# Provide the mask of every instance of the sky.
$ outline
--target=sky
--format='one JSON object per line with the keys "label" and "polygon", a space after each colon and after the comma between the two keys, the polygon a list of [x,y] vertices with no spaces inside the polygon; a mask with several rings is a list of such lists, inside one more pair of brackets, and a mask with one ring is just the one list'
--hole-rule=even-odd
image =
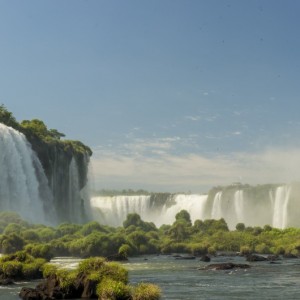
{"label": "sky", "polygon": [[90,182],[94,189],[143,189],[155,192],[183,192],[206,193],[211,187],[239,182],[251,184],[287,183],[300,180],[300,87],[299,83],[300,67],[300,2],[295,0],[232,0],[163,0],[67,0],[63,1],[53,0],[0,0],[0,101],[19,121],[37,118],[43,120],[49,129],[54,128],[65,134],[68,139],[79,140],[90,146],[93,151]]}

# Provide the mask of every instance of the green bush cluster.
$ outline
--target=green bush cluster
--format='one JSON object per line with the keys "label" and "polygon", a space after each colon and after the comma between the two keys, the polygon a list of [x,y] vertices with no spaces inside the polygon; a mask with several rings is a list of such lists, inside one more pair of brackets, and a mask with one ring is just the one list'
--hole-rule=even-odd
{"label": "green bush cluster", "polygon": [[43,266],[46,262],[46,260],[39,258],[35,258],[30,255],[24,251],[19,251],[9,255],[5,255],[0,258],[0,277],[5,278],[9,278],[17,280],[24,279],[35,279],[42,278],[42,270]]}
{"label": "green bush cluster", "polygon": [[235,230],[230,231],[224,219],[216,220],[196,220],[193,224],[187,211],[182,210],[176,216],[172,225],[163,225],[158,229],[153,223],[143,221],[139,215],[135,213],[128,215],[122,226],[116,228],[99,224],[96,220],[83,225],[64,223],[56,227],[51,227],[43,225],[35,225],[24,222],[16,213],[4,212],[0,213],[1,224],[0,229],[0,252],[7,254],[22,250],[34,257],[49,260],[55,256],[75,256],[84,258],[96,256],[102,256],[106,257],[119,254],[122,258],[143,254],[156,254],[160,253],[167,254],[177,252],[188,253],[195,255],[213,254],[217,251],[235,251],[243,254],[255,252],[266,254],[287,254],[300,255],[300,229],[296,228],[279,229],[273,228],[269,225],[262,227],[247,227],[242,223],[238,223]]}
{"label": "green bush cluster", "polygon": [[104,257],[94,257],[86,259],[79,263],[78,267],[74,270],[70,270],[64,269],[49,263],[45,264],[43,268],[43,274],[45,278],[47,278],[55,276],[59,283],[59,287],[65,291],[71,290],[75,288],[76,284],[78,284],[78,278],[84,282],[93,282],[93,284],[89,286],[96,289],[91,293],[97,295],[101,299],[114,300],[139,300],[156,300],[160,298],[161,292],[158,286],[148,283],[141,283],[135,287],[128,284],[128,271],[122,266],[114,262],[108,262]]}

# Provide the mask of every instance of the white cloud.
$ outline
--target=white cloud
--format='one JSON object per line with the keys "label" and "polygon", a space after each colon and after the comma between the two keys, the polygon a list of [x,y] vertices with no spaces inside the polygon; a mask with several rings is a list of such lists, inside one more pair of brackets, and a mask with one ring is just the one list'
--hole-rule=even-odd
{"label": "white cloud", "polygon": [[169,152],[169,146],[162,144],[158,144],[151,150],[157,154],[153,157],[146,155],[122,155],[122,153],[95,151],[95,155],[92,159],[94,178],[98,187],[121,188],[144,188],[154,191],[169,191],[171,192],[182,191],[206,192],[211,186],[222,185],[227,185],[237,181],[252,184],[277,183],[279,182],[286,183],[300,180],[300,149],[268,149],[264,151],[255,153],[247,153],[245,152],[233,153],[229,156],[217,155],[213,157],[209,157],[199,154],[174,155]]}
{"label": "white cloud", "polygon": [[185,119],[192,121],[198,121],[202,118],[199,116],[186,116]]}
{"label": "white cloud", "polygon": [[239,131],[236,131],[231,134],[233,135],[239,135],[243,134]]}

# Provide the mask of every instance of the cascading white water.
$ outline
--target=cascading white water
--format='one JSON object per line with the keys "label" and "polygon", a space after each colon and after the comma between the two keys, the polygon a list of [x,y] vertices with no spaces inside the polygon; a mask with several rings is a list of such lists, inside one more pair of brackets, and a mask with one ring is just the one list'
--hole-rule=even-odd
{"label": "cascading white water", "polygon": [[286,227],[287,226],[288,216],[287,210],[290,196],[291,188],[290,186],[281,186],[276,189],[276,190],[274,202],[273,215],[273,222],[272,226],[278,228],[282,229]]}
{"label": "cascading white water", "polygon": [[236,216],[237,222],[244,222],[244,204],[243,191],[241,190],[237,190],[234,195],[234,205]]}
{"label": "cascading white water", "polygon": [[199,195],[195,194],[189,195],[179,194],[174,197],[175,204],[169,207],[165,204],[163,207],[162,212],[157,225],[168,224],[172,224],[175,220],[176,214],[182,210],[187,210],[190,215],[192,223],[193,222],[198,219],[202,220],[206,218],[205,213],[205,206],[207,202],[208,196],[206,195]]}
{"label": "cascading white water", "polygon": [[94,211],[97,210],[97,215],[94,214],[94,218],[100,222],[104,222],[110,225],[121,225],[128,213],[135,212],[139,214],[144,221],[153,222],[158,226],[165,224],[172,224],[175,220],[176,214],[182,210],[188,211],[193,222],[197,219],[203,220],[210,219],[219,219],[224,218],[230,230],[235,230],[236,223],[243,223],[247,226],[263,226],[268,224],[278,228],[285,228],[291,224],[296,227],[300,226],[300,214],[297,209],[294,210],[288,209],[292,202],[290,202],[290,197],[294,199],[293,205],[297,205],[296,194],[293,188],[293,197],[291,197],[291,187],[287,186],[273,187],[268,186],[264,189],[260,186],[251,188],[247,187],[245,190],[232,188],[219,191],[211,197],[207,195],[187,195],[181,194],[169,195],[155,203],[155,196],[130,196],[98,197],[92,198],[91,203]]}
{"label": "cascading white water", "polygon": [[[205,207],[208,196],[206,195],[187,195],[179,194],[174,196],[172,195],[168,198],[166,198],[166,202],[159,212],[151,203],[151,196],[124,196],[102,197],[93,197],[91,200],[91,205],[93,209],[95,219],[110,225],[114,225],[116,226],[121,225],[129,213],[138,213],[144,221],[154,222],[157,226],[161,226],[163,224],[171,224],[175,221],[175,217],[177,213],[184,209],[188,211],[191,217],[191,221],[193,222],[197,219],[205,219]],[[170,202],[174,202],[171,205]]]}
{"label": "cascading white water", "polygon": [[[18,212],[23,217],[34,222],[41,222],[45,223],[49,219],[45,214],[44,205],[40,191],[47,189],[40,186],[41,184],[36,174],[43,175],[43,181],[47,180],[36,155],[32,150],[24,135],[14,129],[0,123],[0,210],[4,211],[9,210]],[[50,202],[52,199],[45,199]]]}
{"label": "cascading white water", "polygon": [[97,220],[106,224],[116,226],[120,226],[126,218],[129,213],[135,213],[139,214],[144,221],[150,221],[151,217],[150,213],[150,196],[146,195],[141,195],[137,196],[127,196],[99,197],[95,197],[91,198],[91,205],[93,209],[94,217]]}
{"label": "cascading white water", "polygon": [[67,201],[68,203],[67,207],[68,209],[68,215],[73,217],[71,219],[75,222],[79,222],[81,221],[80,214],[80,205],[81,197],[80,199],[79,180],[79,174],[77,165],[76,161],[73,156],[69,166],[69,193]]}
{"label": "cascading white water", "polygon": [[217,192],[214,198],[211,214],[211,218],[214,219],[219,219],[223,217],[222,212],[222,191],[218,192]]}

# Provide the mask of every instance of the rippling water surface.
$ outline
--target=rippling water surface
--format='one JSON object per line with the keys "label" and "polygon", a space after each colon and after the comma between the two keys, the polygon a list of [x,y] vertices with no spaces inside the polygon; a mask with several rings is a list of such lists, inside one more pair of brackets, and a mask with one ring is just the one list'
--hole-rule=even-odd
{"label": "rippling water surface", "polygon": [[[296,299],[300,299],[300,259],[278,261],[275,265],[268,262],[261,262],[251,263],[251,268],[247,269],[242,269],[222,271],[208,270],[197,270],[207,264],[196,260],[175,260],[174,258],[166,256],[159,256],[157,257],[149,257],[148,260],[143,261],[139,258],[131,260],[127,267],[130,271],[130,282],[135,283],[141,281],[149,281],[158,284],[162,288],[163,294],[163,299],[212,299]],[[230,261],[238,263],[245,263],[245,259],[240,257],[218,257],[211,260],[213,263]]]}
{"label": "rippling water surface", "polygon": [[[197,259],[193,260],[177,260],[170,256],[148,256],[146,257],[131,258],[130,262],[123,264],[129,271],[129,275],[130,283],[134,284],[142,281],[155,283],[159,285],[163,291],[163,295],[162,299],[180,300],[187,299],[193,300],[198,299],[208,299],[212,300],[219,299],[283,299],[300,299],[300,259],[281,260],[273,264],[266,262],[260,262],[250,263],[252,267],[248,269],[228,270],[224,271],[204,270],[197,270],[207,264],[202,262]],[[19,299],[17,294],[22,286],[34,286],[37,282],[31,283],[22,282],[14,286],[6,287],[0,287],[0,299],[7,300],[12,300]],[[245,259],[240,257],[223,257],[217,257],[212,259],[212,263],[225,262],[245,263]],[[72,258],[59,258],[54,260],[54,263],[61,264],[71,267],[75,267],[79,260]]]}

